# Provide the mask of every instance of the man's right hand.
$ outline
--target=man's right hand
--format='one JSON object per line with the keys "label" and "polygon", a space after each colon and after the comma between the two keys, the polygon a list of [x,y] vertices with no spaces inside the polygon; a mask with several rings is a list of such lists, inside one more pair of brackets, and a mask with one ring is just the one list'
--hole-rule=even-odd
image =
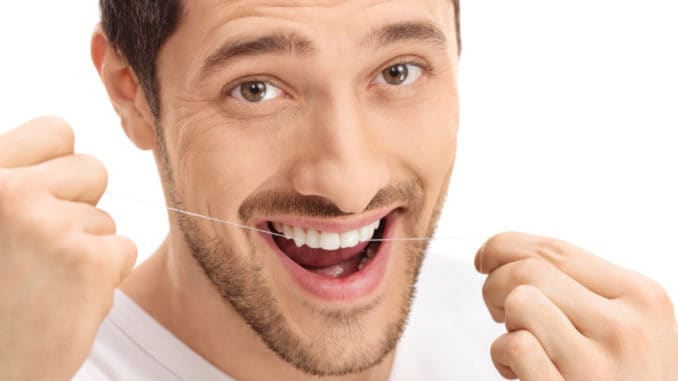
{"label": "man's right hand", "polygon": [[130,272],[136,259],[136,246],[129,239],[116,235],[115,223],[109,215],[95,207],[106,188],[107,172],[101,163],[94,158],[73,153],[73,131],[64,121],[52,117],[33,120],[0,136],[0,380],[69,380],[77,371],[89,353],[98,328],[111,308],[115,289]]}

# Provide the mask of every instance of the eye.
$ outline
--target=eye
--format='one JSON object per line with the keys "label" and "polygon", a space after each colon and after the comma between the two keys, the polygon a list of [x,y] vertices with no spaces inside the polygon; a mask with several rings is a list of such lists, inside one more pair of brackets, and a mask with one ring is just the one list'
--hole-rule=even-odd
{"label": "eye", "polygon": [[375,79],[374,83],[385,83],[394,86],[401,86],[408,85],[416,81],[422,74],[422,69],[419,65],[402,63],[390,66],[383,70],[379,76]]}
{"label": "eye", "polygon": [[251,103],[259,103],[271,100],[283,95],[284,91],[272,84],[262,81],[246,81],[232,89],[229,95],[239,100]]}

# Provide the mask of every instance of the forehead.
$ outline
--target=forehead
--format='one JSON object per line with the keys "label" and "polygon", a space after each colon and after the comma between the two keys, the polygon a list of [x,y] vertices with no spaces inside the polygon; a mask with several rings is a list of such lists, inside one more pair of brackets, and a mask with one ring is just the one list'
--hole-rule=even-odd
{"label": "forehead", "polygon": [[[183,58],[188,61],[203,60],[218,46],[230,38],[245,38],[273,32],[292,32],[314,42],[319,52],[326,51],[344,54],[354,53],[369,32],[385,24],[409,21],[426,22],[436,25],[446,36],[451,45],[456,41],[455,30],[454,9],[453,0],[349,0],[345,1],[315,0],[184,0],[181,20],[176,31],[168,41],[167,49],[176,50],[170,55],[174,60]],[[174,62],[178,64],[194,65],[198,62]]]}
{"label": "forehead", "polygon": [[332,0],[182,0],[184,21],[188,26],[194,22],[203,24],[213,22],[223,22],[243,17],[278,17],[312,24],[325,21],[339,21],[345,23],[365,16],[374,17],[394,17],[425,13],[443,23],[453,15],[453,0],[346,0],[342,1]]}

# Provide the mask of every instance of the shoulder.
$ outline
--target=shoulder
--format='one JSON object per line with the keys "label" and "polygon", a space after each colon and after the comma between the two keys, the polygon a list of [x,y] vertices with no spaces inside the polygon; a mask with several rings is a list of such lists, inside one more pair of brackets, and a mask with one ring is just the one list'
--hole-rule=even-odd
{"label": "shoulder", "polygon": [[87,381],[148,380],[152,379],[177,380],[168,369],[164,369],[162,363],[158,362],[153,356],[139,341],[144,339],[135,336],[128,328],[130,324],[135,324],[141,329],[149,329],[149,323],[142,314],[142,310],[119,290],[116,294],[113,308],[100,327],[91,351],[84,364],[73,379],[75,381]]}
{"label": "shoulder", "polygon": [[218,370],[183,343],[169,331],[163,327],[121,291],[116,291],[113,308],[100,327],[91,352],[89,356],[75,377],[75,381],[139,381],[156,380],[171,381],[187,379],[196,379],[208,381],[232,381],[229,377]]}

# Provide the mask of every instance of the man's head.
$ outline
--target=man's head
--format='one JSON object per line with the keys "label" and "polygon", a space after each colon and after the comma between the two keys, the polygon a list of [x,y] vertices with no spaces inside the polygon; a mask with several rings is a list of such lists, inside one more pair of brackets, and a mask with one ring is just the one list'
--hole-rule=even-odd
{"label": "man's head", "polygon": [[311,374],[345,374],[373,366],[393,350],[406,319],[426,244],[415,241],[383,241],[379,239],[429,236],[433,232],[454,165],[458,112],[456,76],[458,53],[458,8],[452,0],[247,1],[199,0],[141,2],[101,0],[103,28],[110,45],[94,35],[93,56],[128,135],[138,146],[155,149],[167,195],[174,206],[258,229],[254,231],[178,215],[172,220],[172,234],[179,236],[219,292],[274,352],[290,363]]}

